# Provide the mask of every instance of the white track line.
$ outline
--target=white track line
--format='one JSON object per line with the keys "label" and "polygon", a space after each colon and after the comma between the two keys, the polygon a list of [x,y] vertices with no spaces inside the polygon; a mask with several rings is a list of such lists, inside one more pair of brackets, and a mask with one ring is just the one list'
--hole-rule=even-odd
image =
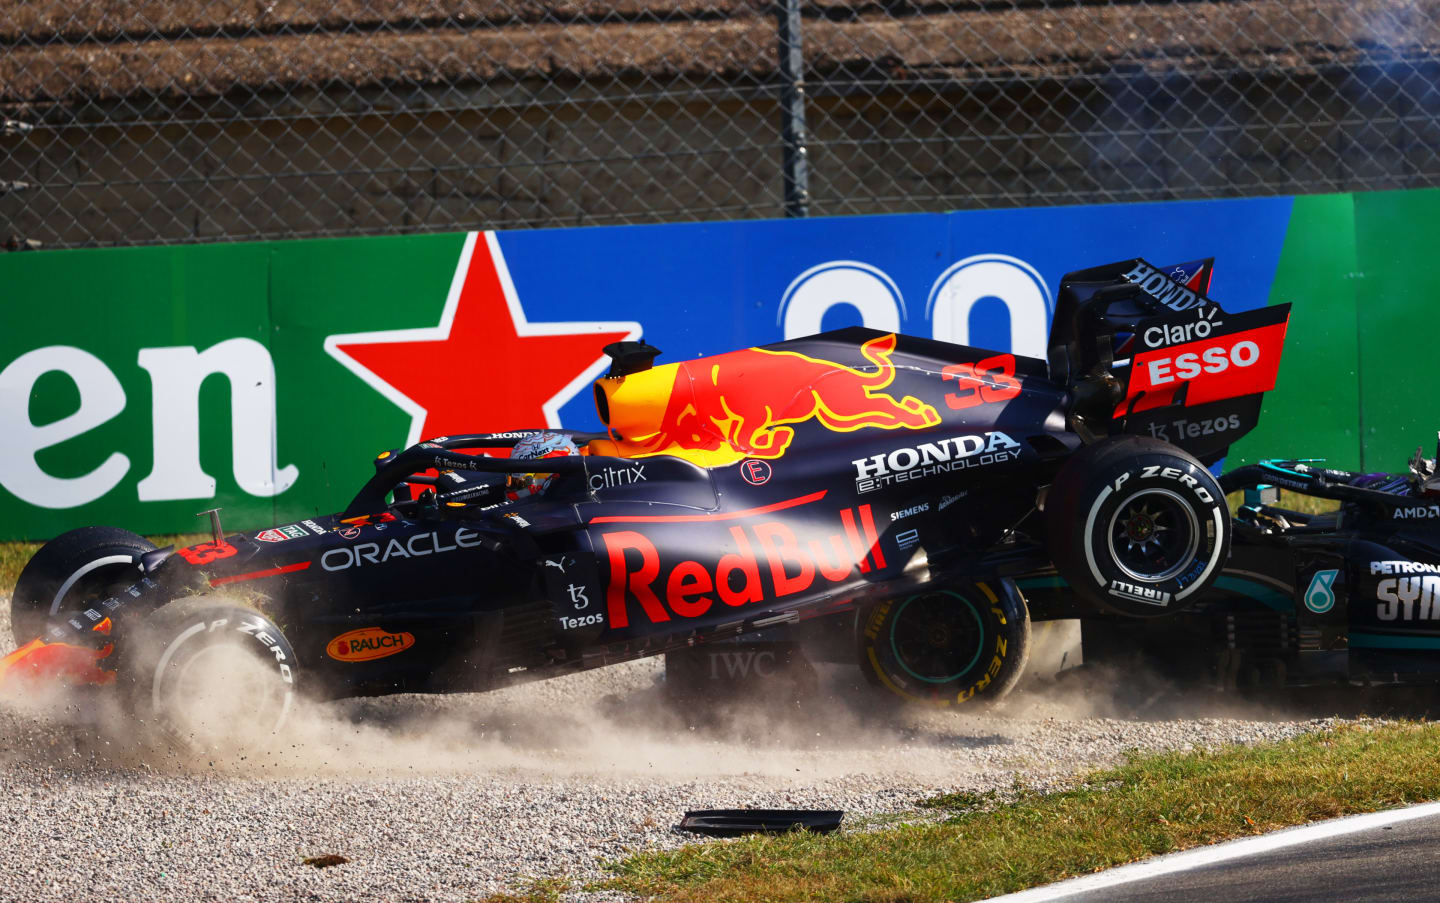
{"label": "white track line", "polygon": [[1033,903],[1056,900],[1143,880],[1254,856],[1294,846],[1417,819],[1440,815],[1440,801],[1397,809],[1346,817],[1277,831],[1267,834],[1164,855],[1100,872],[991,899],[992,903]]}

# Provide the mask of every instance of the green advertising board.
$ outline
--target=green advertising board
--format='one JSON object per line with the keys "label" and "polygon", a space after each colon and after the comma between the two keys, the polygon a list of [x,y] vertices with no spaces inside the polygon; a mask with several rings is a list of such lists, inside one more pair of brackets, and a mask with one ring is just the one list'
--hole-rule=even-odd
{"label": "green advertising board", "polygon": [[83,523],[112,523],[145,533],[204,529],[195,512],[220,504],[231,526],[261,526],[330,511],[372,472],[370,462],[384,438],[403,442],[405,415],[322,352],[323,341],[339,324],[360,329],[434,320],[442,306],[463,235],[412,238],[71,251],[1,257],[7,328],[0,342],[0,510],[5,511],[3,538],[48,537]]}
{"label": "green advertising board", "polygon": [[1440,191],[1354,194],[1358,266],[1351,281],[1355,291],[1356,314],[1353,336],[1359,352],[1354,370],[1359,400],[1358,426],[1364,468],[1377,470],[1402,468],[1405,455],[1422,443],[1426,457],[1435,454],[1435,435],[1440,426],[1440,392],[1436,392],[1440,363],[1440,349],[1435,340],[1434,315],[1440,296]]}
{"label": "green advertising board", "polygon": [[1230,465],[1280,457],[1321,457],[1337,468],[1399,471],[1418,445],[1428,458],[1436,454],[1436,434],[1440,427],[1439,365],[1430,319],[1440,288],[1440,190],[1419,190],[1296,197],[1271,291],[1270,303],[1294,303],[1276,390],[1266,396],[1259,427],[1232,448]]}
{"label": "green advertising board", "polygon": [[1353,195],[1341,194],[1296,197],[1268,302],[1293,304],[1277,386],[1265,397],[1259,427],[1231,448],[1230,464],[1251,463],[1264,458],[1293,457],[1323,457],[1342,468],[1360,467],[1362,451],[1359,430],[1358,357],[1355,283],[1358,270]]}

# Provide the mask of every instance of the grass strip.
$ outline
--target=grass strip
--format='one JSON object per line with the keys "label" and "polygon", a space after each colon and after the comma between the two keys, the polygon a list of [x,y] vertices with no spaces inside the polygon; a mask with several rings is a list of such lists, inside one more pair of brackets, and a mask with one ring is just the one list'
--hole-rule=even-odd
{"label": "grass strip", "polygon": [[1440,726],[1408,722],[1352,726],[1272,744],[1136,756],[1123,766],[1092,774],[1071,790],[1051,795],[1022,791],[1011,801],[965,793],[931,800],[925,805],[954,813],[940,823],[916,824],[857,834],[752,836],[734,841],[692,845],[673,851],[641,853],[606,867],[616,876],[597,886],[672,901],[870,901],[888,903],[977,899],[1040,885],[1159,854],[1342,815],[1375,811],[1440,797],[1440,770],[1433,767],[1440,744]]}
{"label": "grass strip", "polygon": [[0,595],[7,596],[11,593],[23,567],[41,546],[40,542],[0,542]]}

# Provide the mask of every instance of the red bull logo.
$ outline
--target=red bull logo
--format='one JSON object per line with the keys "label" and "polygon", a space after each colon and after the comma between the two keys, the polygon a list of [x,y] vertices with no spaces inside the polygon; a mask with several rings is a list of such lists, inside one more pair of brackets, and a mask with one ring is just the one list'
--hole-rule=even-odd
{"label": "red bull logo", "polygon": [[884,391],[896,378],[891,358],[898,340],[893,334],[866,341],[860,351],[876,368],[869,372],[794,352],[750,348],[694,361],[666,365],[618,378],[601,380],[595,385],[601,414],[617,444],[617,454],[632,457],[670,454],[703,466],[724,466],[746,458],[773,459],[783,456],[794,438],[796,424],[816,420],[828,430],[846,432],[869,427],[888,429],[923,429],[941,423],[936,408],[910,395],[898,399]]}
{"label": "red bull logo", "polygon": [[602,535],[610,569],[607,599],[608,622],[614,629],[631,626],[631,601],[638,603],[638,615],[650,623],[704,616],[717,607],[739,607],[810,591],[817,581],[834,585],[887,566],[870,505],[840,511],[841,532],[807,540],[782,521],[764,521],[746,526],[730,525],[724,545],[735,550],[721,555],[714,565],[686,559],[666,568],[654,543],[642,533],[628,529]]}

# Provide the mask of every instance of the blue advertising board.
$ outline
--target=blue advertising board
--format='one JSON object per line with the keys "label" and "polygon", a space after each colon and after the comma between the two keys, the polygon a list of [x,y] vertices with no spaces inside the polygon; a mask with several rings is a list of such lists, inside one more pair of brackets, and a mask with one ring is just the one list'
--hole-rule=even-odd
{"label": "blue advertising board", "polygon": [[[1266,305],[1285,236],[1293,199],[1275,198],[956,212],[951,213],[504,232],[496,236],[529,319],[553,321],[627,320],[640,322],[646,340],[676,360],[858,324],[1043,358],[1056,287],[1066,272],[1140,256],[1160,266],[1212,256],[1219,258],[1210,294],[1229,310],[1244,310]],[[560,410],[566,426],[587,427],[595,423],[588,396],[579,396]]]}

